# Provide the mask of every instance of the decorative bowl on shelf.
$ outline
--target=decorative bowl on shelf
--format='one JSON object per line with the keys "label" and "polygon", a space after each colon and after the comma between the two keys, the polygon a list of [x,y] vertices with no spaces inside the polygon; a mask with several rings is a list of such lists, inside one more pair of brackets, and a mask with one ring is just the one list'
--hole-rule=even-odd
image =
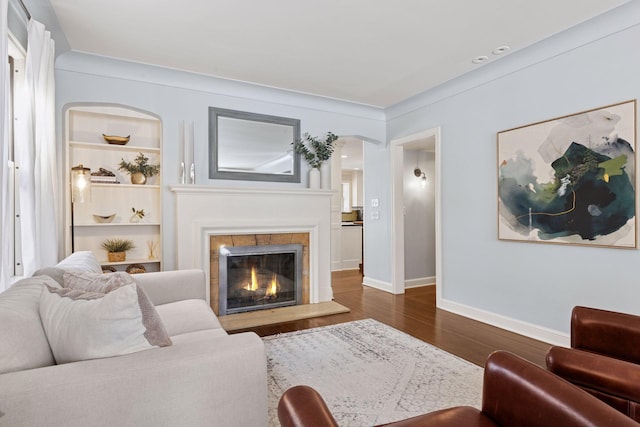
{"label": "decorative bowl on shelf", "polygon": [[94,221],[96,221],[98,223],[111,223],[115,217],[116,215],[115,213],[107,216],[105,216],[95,214],[93,214]]}
{"label": "decorative bowl on shelf", "polygon": [[102,134],[106,142],[113,145],[125,145],[129,142],[130,136],[131,135],[124,137],[125,136],[108,135]]}
{"label": "decorative bowl on shelf", "polygon": [[126,268],[126,272],[130,274],[138,274],[145,273],[146,271],[145,267],[143,265],[139,264],[131,264]]}

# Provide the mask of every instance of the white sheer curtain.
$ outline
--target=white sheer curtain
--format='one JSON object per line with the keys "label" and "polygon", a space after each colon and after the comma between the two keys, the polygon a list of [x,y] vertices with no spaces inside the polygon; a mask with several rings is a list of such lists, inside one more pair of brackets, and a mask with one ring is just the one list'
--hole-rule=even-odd
{"label": "white sheer curtain", "polygon": [[21,95],[25,99],[22,124],[19,129],[16,125],[16,160],[19,167],[18,172],[20,199],[22,249],[23,270],[24,276],[29,276],[40,267],[57,263],[61,213],[59,205],[58,170],[56,158],[54,70],[54,42],[43,24],[31,19],[28,25],[28,36],[25,77],[25,86]]}
{"label": "white sheer curtain", "polygon": [[9,65],[7,61],[8,55],[8,0],[0,0],[0,58],[2,58],[2,65],[0,69],[0,292],[9,287],[9,278],[12,274],[13,268],[9,254],[11,250],[11,229],[13,221],[10,205],[10,175],[9,158],[11,121],[10,116],[10,78]]}

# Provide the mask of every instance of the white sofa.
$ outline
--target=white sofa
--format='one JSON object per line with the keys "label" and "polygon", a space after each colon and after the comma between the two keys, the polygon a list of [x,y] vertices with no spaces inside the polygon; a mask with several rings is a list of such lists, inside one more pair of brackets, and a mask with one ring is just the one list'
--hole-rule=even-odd
{"label": "white sofa", "polygon": [[0,409],[0,426],[235,426],[250,427],[267,425],[267,378],[265,349],[262,341],[255,333],[227,334],[206,302],[206,285],[204,273],[198,269],[133,275],[134,279],[145,291],[154,305],[172,341],[172,346],[159,347],[124,355],[56,365],[41,343],[44,334],[37,309],[42,283],[53,280],[45,275],[22,280],[0,295],[0,373]]}

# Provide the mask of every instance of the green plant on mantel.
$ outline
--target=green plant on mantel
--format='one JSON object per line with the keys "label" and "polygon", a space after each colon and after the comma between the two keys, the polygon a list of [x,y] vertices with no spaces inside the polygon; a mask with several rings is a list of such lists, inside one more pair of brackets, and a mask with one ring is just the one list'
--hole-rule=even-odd
{"label": "green plant on mantel", "polygon": [[303,156],[310,167],[319,169],[325,161],[329,160],[334,150],[334,143],[339,137],[331,132],[328,132],[324,140],[314,137],[307,133],[303,134],[303,139],[294,141],[292,144],[295,152]]}
{"label": "green plant on mantel", "polygon": [[127,239],[111,238],[106,240],[102,242],[102,248],[109,252],[125,252],[135,247],[133,241]]}

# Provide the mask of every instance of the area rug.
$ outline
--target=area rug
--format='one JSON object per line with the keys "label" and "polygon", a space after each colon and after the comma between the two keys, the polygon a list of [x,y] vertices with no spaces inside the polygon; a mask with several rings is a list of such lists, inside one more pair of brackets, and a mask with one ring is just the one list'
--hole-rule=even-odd
{"label": "area rug", "polygon": [[322,395],[340,426],[370,426],[400,420],[435,410],[460,405],[467,405],[480,408],[481,402],[483,369],[475,365],[384,324],[371,319],[351,322],[272,336],[263,338],[267,353],[269,397],[269,426],[280,426],[277,417],[277,403],[283,392],[291,386],[304,384],[313,387]]}

